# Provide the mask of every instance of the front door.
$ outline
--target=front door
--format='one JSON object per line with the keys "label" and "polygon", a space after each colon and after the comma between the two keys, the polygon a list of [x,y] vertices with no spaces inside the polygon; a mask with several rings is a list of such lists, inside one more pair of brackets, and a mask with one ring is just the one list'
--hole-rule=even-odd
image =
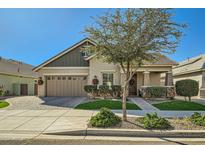
{"label": "front door", "polygon": [[136,74],[134,75],[133,76],[129,83],[129,95],[137,95],[137,75]]}
{"label": "front door", "polygon": [[21,84],[20,87],[20,94],[21,96],[25,96],[28,95],[28,85],[26,84]]}

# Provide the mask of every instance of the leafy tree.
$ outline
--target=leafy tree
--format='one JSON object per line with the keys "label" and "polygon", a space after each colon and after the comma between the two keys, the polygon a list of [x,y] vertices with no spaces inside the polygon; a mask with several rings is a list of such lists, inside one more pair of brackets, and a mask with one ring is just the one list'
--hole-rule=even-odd
{"label": "leafy tree", "polygon": [[182,96],[186,97],[185,98],[185,101],[187,96],[189,99],[189,101],[191,101],[191,97],[193,96],[197,96],[199,91],[199,83],[197,81],[189,79],[184,79],[186,80],[180,80],[176,82],[176,91],[177,95]]}
{"label": "leafy tree", "polygon": [[119,65],[124,73],[123,94],[122,103],[123,101],[122,109],[123,107],[123,120],[127,120],[126,105],[126,98],[128,94],[128,90],[129,82],[140,66],[146,61],[152,61],[157,60],[161,53],[174,53],[178,43],[182,35],[182,30],[185,25],[176,23],[172,19],[173,15],[173,11],[170,9],[116,9],[108,12],[101,16],[94,18],[95,24],[92,25],[85,28],[85,32],[88,36],[90,38],[96,42],[96,46],[88,46],[84,48],[84,51],[89,52],[104,60],[105,62],[112,63]]}

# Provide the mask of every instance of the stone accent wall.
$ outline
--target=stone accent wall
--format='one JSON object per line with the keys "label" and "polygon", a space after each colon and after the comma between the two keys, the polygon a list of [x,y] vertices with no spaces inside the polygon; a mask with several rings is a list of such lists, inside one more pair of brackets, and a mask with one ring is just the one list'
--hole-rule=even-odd
{"label": "stone accent wall", "polygon": [[173,79],[172,72],[170,71],[166,73],[165,86],[173,86]]}

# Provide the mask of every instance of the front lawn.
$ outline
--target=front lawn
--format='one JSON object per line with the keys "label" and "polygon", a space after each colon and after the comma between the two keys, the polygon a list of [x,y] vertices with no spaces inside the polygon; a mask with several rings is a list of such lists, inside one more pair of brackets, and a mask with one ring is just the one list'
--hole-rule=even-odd
{"label": "front lawn", "polygon": [[[78,105],[74,108],[77,109],[93,110],[97,110],[103,107],[105,107],[111,109],[122,109],[122,103],[121,101],[107,100],[96,100],[94,101],[88,102],[81,104]],[[135,104],[127,102],[127,109],[130,110],[142,110]]]}
{"label": "front lawn", "polygon": [[0,108],[3,108],[8,106],[9,104],[9,103],[3,100],[0,100]]}
{"label": "front lawn", "polygon": [[161,110],[190,110],[188,111],[192,110],[192,111],[196,110],[200,111],[201,109],[201,111],[205,110],[205,105],[202,105],[195,102],[184,101],[180,100],[172,100],[174,101],[163,102],[158,104],[154,104],[152,105]]}

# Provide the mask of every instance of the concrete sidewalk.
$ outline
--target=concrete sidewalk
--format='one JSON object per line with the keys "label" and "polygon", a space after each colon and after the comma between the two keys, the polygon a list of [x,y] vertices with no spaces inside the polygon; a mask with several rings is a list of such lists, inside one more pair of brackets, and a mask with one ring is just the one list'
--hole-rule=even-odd
{"label": "concrete sidewalk", "polygon": [[39,135],[45,133],[50,133],[66,131],[71,131],[86,130],[87,126],[87,124],[91,116],[93,115],[94,111],[76,110],[71,109],[67,110],[0,110],[0,132],[7,133],[26,133],[30,134]]}
{"label": "concrete sidewalk", "polygon": [[152,110],[154,111],[157,110],[155,111],[160,110],[156,108],[142,98],[138,97],[130,97],[129,99],[143,110]]}
{"label": "concrete sidewalk", "polygon": [[[27,139],[40,139],[47,138],[58,139],[67,139],[71,136],[76,136],[73,138],[84,138],[89,135],[87,125],[89,120],[92,116],[99,111],[79,110],[69,109],[67,110],[0,110],[0,140],[7,139],[7,140],[22,139],[22,140]],[[157,112],[160,116],[173,117],[179,117],[188,116],[194,113],[189,111],[162,111],[140,110],[142,111],[137,110],[133,111],[134,110],[128,110],[128,116],[132,116],[136,117],[145,115],[147,113],[152,113]],[[121,116],[122,110],[114,110],[114,112]],[[200,113],[205,114],[205,111],[201,111]],[[93,134],[93,131],[89,132]]]}

